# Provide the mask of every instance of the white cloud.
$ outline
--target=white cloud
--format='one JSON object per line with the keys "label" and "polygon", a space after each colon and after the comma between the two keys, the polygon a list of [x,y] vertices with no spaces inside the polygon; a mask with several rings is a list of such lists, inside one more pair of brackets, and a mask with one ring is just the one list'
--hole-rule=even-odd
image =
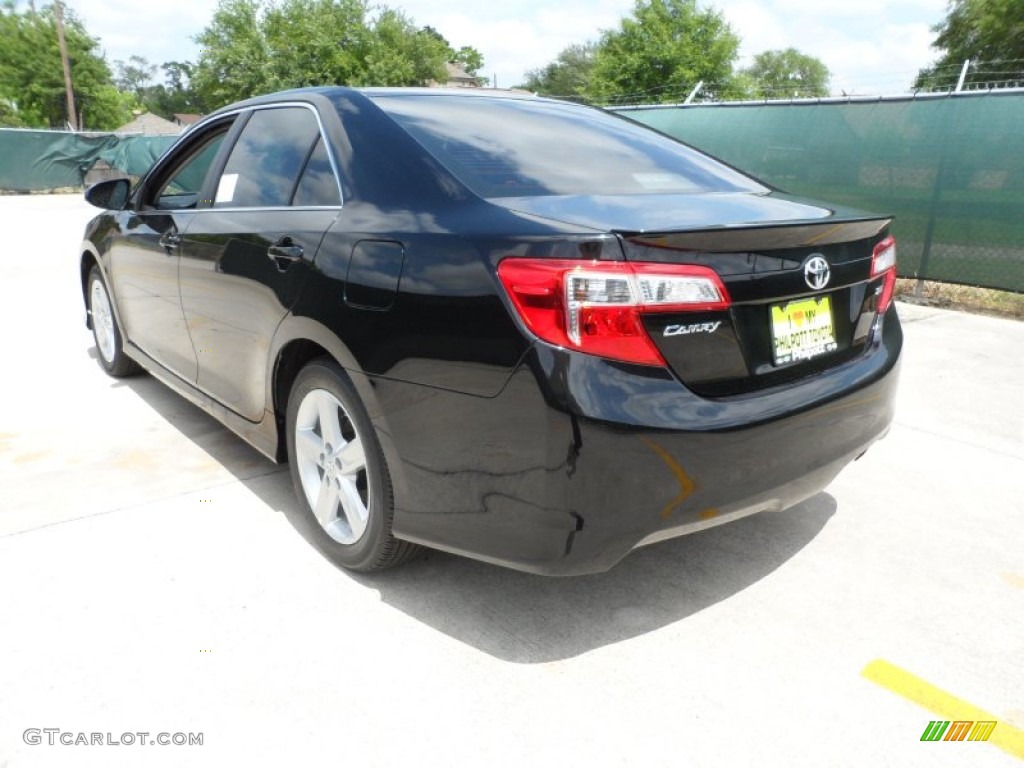
{"label": "white cloud", "polygon": [[933,37],[930,27],[943,18],[947,0],[859,0],[855,3],[832,0],[767,0],[756,4],[747,1],[723,3],[727,17],[744,40],[741,50],[743,64],[748,63],[753,55],[764,50],[792,47],[822,60],[832,73],[831,85],[834,93],[870,95],[901,93],[908,89],[918,71],[936,58],[936,52],[930,48]]}
{"label": "white cloud", "polygon": [[544,66],[554,59],[561,50],[570,45],[596,39],[602,29],[614,26],[633,4],[628,0],[566,0],[555,7],[535,0],[492,7],[482,14],[479,3],[462,0],[410,0],[401,6],[420,26],[431,25],[443,34],[453,46],[472,45],[481,51],[485,58],[484,76],[496,75],[499,86],[510,87],[521,83],[527,71]]}
{"label": "white cloud", "polygon": [[212,16],[213,3],[182,0],[65,0],[65,6],[71,8],[83,21],[90,34],[100,39],[100,44],[111,64],[118,59],[126,60],[130,55],[139,55],[156,64],[174,60],[194,60],[198,54],[198,47],[191,39],[206,26]]}
{"label": "white cloud", "polygon": [[791,37],[780,18],[765,6],[763,2],[733,2],[724,8],[723,13],[733,30],[741,39],[740,56],[747,61],[755,54],[767,50],[782,49],[792,46]]}
{"label": "white cloud", "polygon": [[833,88],[849,93],[868,94],[901,92],[909,88],[920,69],[930,63],[935,57],[935,52],[930,49],[932,37],[928,24],[881,25],[872,41],[866,44],[860,39],[849,37],[832,39],[830,47],[833,75]]}

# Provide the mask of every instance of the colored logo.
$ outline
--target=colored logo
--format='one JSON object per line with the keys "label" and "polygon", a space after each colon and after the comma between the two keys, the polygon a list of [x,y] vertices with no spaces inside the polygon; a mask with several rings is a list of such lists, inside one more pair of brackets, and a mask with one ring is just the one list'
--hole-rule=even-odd
{"label": "colored logo", "polygon": [[925,741],[988,741],[997,724],[997,721],[930,721],[920,740]]}

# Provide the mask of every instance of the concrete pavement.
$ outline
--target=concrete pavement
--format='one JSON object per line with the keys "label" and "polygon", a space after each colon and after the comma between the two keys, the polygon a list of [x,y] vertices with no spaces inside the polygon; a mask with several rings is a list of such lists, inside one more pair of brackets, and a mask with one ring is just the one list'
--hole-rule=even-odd
{"label": "concrete pavement", "polygon": [[[116,382],[101,373],[85,326],[75,267],[82,227],[92,212],[78,197],[0,197],[0,230],[9,235],[3,258],[5,365],[0,381],[0,766],[340,765],[847,766],[1009,766],[1024,757],[1024,323],[901,305],[907,339],[897,419],[891,434],[819,495],[793,510],[754,517],[636,552],[610,573],[574,579],[544,579],[434,552],[386,575],[354,576],[331,566],[301,539],[285,518],[295,505],[287,472],[262,458],[217,423],[149,377]],[[26,744],[22,734],[31,728],[102,734],[202,732],[202,746]],[[989,742],[920,742],[929,720],[983,720],[989,715],[999,722]]]}

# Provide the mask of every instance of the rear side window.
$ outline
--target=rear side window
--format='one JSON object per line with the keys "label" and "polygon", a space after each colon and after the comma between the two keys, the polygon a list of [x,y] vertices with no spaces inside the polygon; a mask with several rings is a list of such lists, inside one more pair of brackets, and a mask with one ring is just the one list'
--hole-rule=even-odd
{"label": "rear side window", "polygon": [[215,197],[215,207],[278,207],[289,206],[300,175],[310,154],[320,137],[317,120],[310,110],[297,107],[256,110],[248,121],[232,149],[218,185]]}
{"label": "rear side window", "polygon": [[293,205],[298,206],[337,206],[341,203],[338,185],[329,159],[324,141],[320,138],[311,154],[300,179],[294,196]]}
{"label": "rear side window", "polygon": [[600,110],[565,103],[506,98],[371,94],[372,99],[473,191],[484,197],[552,195],[637,195],[641,194],[751,191],[769,191],[753,179],[693,149],[638,124]]}

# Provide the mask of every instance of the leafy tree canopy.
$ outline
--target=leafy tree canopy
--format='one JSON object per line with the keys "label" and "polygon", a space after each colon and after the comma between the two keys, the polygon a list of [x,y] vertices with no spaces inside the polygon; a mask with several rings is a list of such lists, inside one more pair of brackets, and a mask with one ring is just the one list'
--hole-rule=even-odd
{"label": "leafy tree canopy", "polygon": [[169,61],[160,66],[165,76],[165,83],[151,88],[144,103],[150,111],[168,118],[177,113],[201,113],[208,111],[190,82],[196,67],[189,62]]}
{"label": "leafy tree canopy", "polygon": [[459,64],[467,74],[475,76],[484,65],[484,58],[481,52],[472,46],[462,46],[456,51],[452,51],[453,55],[448,59],[453,63]]}
{"label": "leafy tree canopy", "polygon": [[520,87],[542,95],[577,100],[587,100],[590,89],[597,47],[597,43],[590,42],[582,44],[570,45],[559,53],[555,60],[546,66],[527,72],[525,81]]}
{"label": "leafy tree canopy", "polygon": [[932,47],[942,51],[942,56],[934,65],[920,71],[914,87],[927,90],[951,90],[956,86],[964,61],[970,59],[973,63],[966,79],[966,85],[1000,84],[1007,81],[1024,82],[1024,3],[1020,0],[950,0],[949,10],[945,20],[932,29],[937,35]]}
{"label": "leafy tree canopy", "polygon": [[114,83],[122,92],[135,94],[141,100],[145,95],[147,89],[157,72],[157,66],[149,63],[144,57],[132,54],[127,62],[120,60],[114,61],[115,67]]}
{"label": "leafy tree canopy", "polygon": [[701,11],[695,0],[637,0],[632,14],[622,19],[617,29],[606,30],[601,37],[596,51],[589,92],[592,97],[605,101],[666,102],[680,100],[701,80],[705,83],[703,92],[713,97],[731,96],[736,88],[733,76],[733,64],[737,56],[740,41],[720,12],[710,8]]}
{"label": "leafy tree canopy", "polygon": [[3,99],[0,99],[0,127],[15,128],[25,127],[24,123],[16,110],[11,103]]}
{"label": "leafy tree canopy", "polygon": [[817,58],[804,54],[793,48],[782,50],[769,50],[756,55],[751,66],[741,72],[748,78],[750,96],[764,98],[788,98],[819,97],[828,96],[830,75],[828,68]]}
{"label": "leafy tree canopy", "polygon": [[[31,8],[17,12],[12,1],[8,0],[0,6],[0,102],[6,103],[4,122],[17,122],[29,127],[63,127],[67,121],[65,86],[53,11],[49,5],[38,12]],[[83,24],[69,8],[64,13],[66,43],[70,60],[75,102],[85,128],[105,131],[118,127],[130,119],[132,99],[121,94],[115,86],[108,66],[98,51],[98,42],[88,34]]]}
{"label": "leafy tree canopy", "polygon": [[321,85],[423,85],[446,80],[445,62],[459,61],[471,75],[483,66],[483,56],[470,46],[455,51],[444,37],[430,26],[419,30],[403,12],[383,6],[371,6],[364,0],[219,0],[211,24],[196,37],[202,49],[191,80],[202,102],[212,108],[254,95],[288,88]]}
{"label": "leafy tree canopy", "polygon": [[[179,113],[200,113],[207,111],[199,95],[192,86],[191,81],[195,66],[188,62],[171,61],[157,66],[140,56],[131,56],[128,65],[120,61],[114,62],[117,70],[115,81],[123,93],[133,98],[137,107],[169,119]],[[156,84],[152,82],[159,68],[164,74],[164,82]]]}

